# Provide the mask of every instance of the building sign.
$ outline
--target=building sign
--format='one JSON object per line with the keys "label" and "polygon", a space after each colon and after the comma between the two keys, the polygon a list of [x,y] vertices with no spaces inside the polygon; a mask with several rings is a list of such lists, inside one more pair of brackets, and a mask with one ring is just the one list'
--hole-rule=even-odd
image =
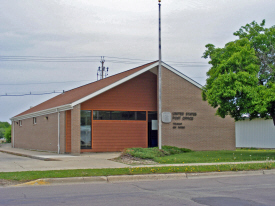
{"label": "building sign", "polygon": [[195,112],[173,112],[172,115],[173,125],[173,129],[185,129],[184,122],[189,121],[193,121],[194,119],[197,115],[197,113]]}

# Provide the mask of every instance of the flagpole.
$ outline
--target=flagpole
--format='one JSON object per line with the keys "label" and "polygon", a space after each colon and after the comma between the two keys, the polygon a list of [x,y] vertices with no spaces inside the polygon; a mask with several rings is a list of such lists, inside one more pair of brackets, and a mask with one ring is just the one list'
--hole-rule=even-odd
{"label": "flagpole", "polygon": [[162,108],[161,93],[162,95],[161,89],[162,91],[161,82],[161,78],[162,74],[161,69],[161,64],[162,60],[161,53],[161,0],[157,0],[159,1],[159,35],[159,57],[158,74],[158,145],[160,150],[162,147],[162,133],[161,128],[162,124],[161,120],[162,118],[161,116]]}

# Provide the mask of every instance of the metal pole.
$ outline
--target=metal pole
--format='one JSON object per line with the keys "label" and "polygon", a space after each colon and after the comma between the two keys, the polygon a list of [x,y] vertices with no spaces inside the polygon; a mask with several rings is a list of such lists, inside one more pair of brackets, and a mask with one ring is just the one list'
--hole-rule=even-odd
{"label": "metal pole", "polygon": [[58,110],[58,154],[60,154],[60,113]]}
{"label": "metal pole", "polygon": [[15,133],[14,135],[15,129],[15,121],[12,121],[12,148],[14,148],[15,142],[14,143],[15,139]]}
{"label": "metal pole", "polygon": [[161,118],[162,107],[161,94],[162,94],[161,89],[162,91],[161,78],[162,74],[161,69],[161,50],[161,0],[159,0],[159,57],[158,74],[158,91],[159,89],[158,96],[159,96],[158,101],[158,145],[160,150],[162,147],[161,129],[161,123],[162,125]]}
{"label": "metal pole", "polygon": [[100,69],[102,69],[101,74],[102,74],[101,79],[105,78],[104,77],[103,74],[104,76],[104,64],[105,60],[104,59],[104,55],[103,58],[101,57],[102,68]]}

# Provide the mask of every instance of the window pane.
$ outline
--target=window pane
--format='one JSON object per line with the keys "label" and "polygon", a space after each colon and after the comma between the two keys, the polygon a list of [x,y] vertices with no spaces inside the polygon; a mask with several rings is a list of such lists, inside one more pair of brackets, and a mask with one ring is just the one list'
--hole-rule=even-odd
{"label": "window pane", "polygon": [[110,120],[110,113],[112,112],[108,111],[93,111],[93,119],[96,120]]}
{"label": "window pane", "polygon": [[81,149],[91,149],[91,111],[81,111]]}
{"label": "window pane", "polygon": [[137,120],[146,120],[146,112],[144,111],[141,111],[137,112]]}
{"label": "window pane", "polygon": [[135,120],[135,112],[131,111],[112,111],[111,116],[111,120]]}

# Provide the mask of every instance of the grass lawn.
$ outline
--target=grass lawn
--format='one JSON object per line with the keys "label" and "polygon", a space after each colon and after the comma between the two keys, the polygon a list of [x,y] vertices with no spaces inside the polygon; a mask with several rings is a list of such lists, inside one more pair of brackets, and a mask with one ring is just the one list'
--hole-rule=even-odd
{"label": "grass lawn", "polygon": [[159,163],[164,164],[190,163],[204,163],[227,162],[233,162],[252,161],[256,161],[275,160],[275,150],[268,150],[246,149],[238,149],[234,151],[223,150],[217,151],[195,151],[185,150],[182,148],[171,147],[167,146],[163,146],[163,151],[158,150],[158,148],[129,148],[124,152],[136,157],[147,159],[151,159]]}
{"label": "grass lawn", "polygon": [[153,160],[160,163],[165,164],[186,163],[205,163],[226,162],[231,162],[254,161],[275,160],[275,150],[248,150],[238,149],[240,150],[230,151],[224,151],[226,150],[218,151],[197,151],[177,154],[161,157],[155,157]]}
{"label": "grass lawn", "polygon": [[238,164],[230,165],[226,164],[220,165],[198,166],[183,166],[177,167],[173,166],[159,167],[146,167],[124,168],[97,169],[89,169],[67,170],[40,171],[9,172],[0,172],[0,179],[19,181],[18,183],[23,182],[44,178],[53,178],[76,177],[101,176],[120,175],[150,174],[155,174],[178,173],[183,173],[206,172],[211,172],[234,171],[256,170],[267,169],[275,169],[275,163],[267,162],[265,163],[243,164]]}

